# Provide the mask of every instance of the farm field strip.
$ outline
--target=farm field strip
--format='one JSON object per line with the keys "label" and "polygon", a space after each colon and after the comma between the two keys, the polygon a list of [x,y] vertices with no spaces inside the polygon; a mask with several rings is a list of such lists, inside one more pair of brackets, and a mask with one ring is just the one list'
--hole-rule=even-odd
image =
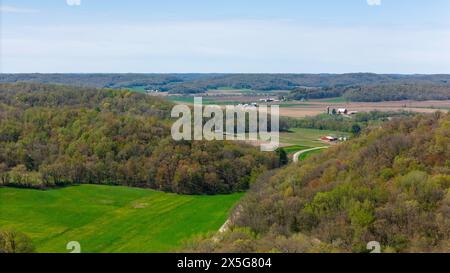
{"label": "farm field strip", "polygon": [[293,132],[284,132],[280,133],[280,143],[288,143],[291,145],[296,145],[308,148],[320,147],[329,145],[320,140],[320,137],[330,135],[338,137],[343,136],[348,136],[348,133],[326,130],[311,129],[301,128],[294,128],[290,130]]}
{"label": "farm field strip", "polygon": [[[438,111],[446,111],[450,109],[450,100],[444,101],[397,101],[375,102],[351,102],[347,101],[343,98],[332,98],[328,99],[320,99],[310,100],[302,102],[298,101],[290,101],[277,103],[280,107],[280,115],[286,117],[299,118],[318,115],[326,112],[327,106],[333,109],[346,108],[353,111],[363,112],[378,111],[410,111],[420,113],[432,113]],[[207,96],[202,98],[205,105],[214,104],[223,106],[228,105],[236,105],[240,103],[249,103],[254,102],[259,103],[259,99],[273,96],[273,94],[268,94],[265,96],[259,95],[246,95],[244,91],[241,96]],[[169,96],[168,99],[174,102],[178,103],[193,104],[193,97],[173,97]]]}

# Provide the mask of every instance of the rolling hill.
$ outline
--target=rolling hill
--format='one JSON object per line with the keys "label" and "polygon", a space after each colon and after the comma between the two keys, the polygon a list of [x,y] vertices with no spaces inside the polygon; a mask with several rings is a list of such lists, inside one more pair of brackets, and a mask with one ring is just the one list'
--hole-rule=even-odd
{"label": "rolling hill", "polygon": [[[450,81],[450,75],[409,75],[387,74],[359,73],[337,74],[213,74],[38,74],[0,74],[0,83],[32,82],[37,83],[47,83],[102,88],[129,88],[135,90],[142,90],[147,89],[163,91],[178,94],[202,93],[210,89],[222,88],[247,89],[263,91],[284,90],[294,90],[305,88],[310,98],[340,96],[345,88],[350,86],[379,85],[388,85],[409,83],[413,88],[416,84],[432,86],[448,85]],[[420,97],[427,97],[423,93]],[[391,91],[395,92],[395,88]]]}

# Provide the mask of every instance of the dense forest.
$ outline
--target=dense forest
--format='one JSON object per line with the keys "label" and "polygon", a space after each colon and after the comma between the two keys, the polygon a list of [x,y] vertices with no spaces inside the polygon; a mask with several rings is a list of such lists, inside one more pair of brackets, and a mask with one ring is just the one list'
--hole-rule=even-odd
{"label": "dense forest", "polygon": [[430,100],[450,100],[450,84],[398,83],[383,83],[381,84],[373,84],[344,86],[340,85],[329,87],[303,88],[297,88],[291,91],[287,99],[298,100],[319,99],[324,98],[343,97],[348,101],[375,102],[388,101],[413,100],[419,101]]}
{"label": "dense forest", "polygon": [[345,93],[349,87],[341,85],[336,86],[318,87],[302,87],[296,88],[289,93],[286,99],[293,100],[301,100],[320,99],[327,98],[342,97]]}
{"label": "dense forest", "polygon": [[422,84],[383,84],[379,85],[368,85],[348,88],[343,96],[351,101],[368,101],[372,102],[387,101],[412,100],[420,101],[427,100],[450,100],[450,85]]}
{"label": "dense forest", "polygon": [[[355,86],[405,84],[428,86],[430,88],[422,91],[433,92],[432,86],[448,86],[450,82],[450,75],[407,75],[359,73],[351,74],[0,74],[0,83],[30,82],[47,83],[103,88],[114,88],[114,89],[139,87],[152,90],[157,90],[180,94],[202,93],[209,89],[225,87],[241,89],[252,89],[258,91],[289,90],[295,90],[295,94],[304,96],[303,92],[307,92],[307,98],[318,98],[336,96],[343,94],[347,87]],[[422,94],[422,98],[428,98],[428,96]],[[448,89],[443,94],[448,96]],[[396,90],[391,88],[391,92]]]}
{"label": "dense forest", "polygon": [[43,188],[73,184],[88,183],[143,187],[186,194],[206,194],[229,193],[247,189],[251,181],[256,179],[259,173],[279,166],[279,158],[274,154],[261,152],[256,148],[244,145],[222,141],[213,141],[175,142],[170,135],[170,126],[172,121],[169,117],[171,105],[163,100],[149,96],[128,91],[70,87],[66,86],[21,83],[21,84],[0,84],[0,184],[9,186]]}
{"label": "dense forest", "polygon": [[361,136],[313,157],[299,165],[291,165],[278,172],[269,172],[261,176],[235,211],[233,218],[234,225],[228,232],[214,235],[212,239],[205,237],[193,241],[186,246],[187,251],[224,252],[367,252],[366,246],[369,241],[379,241],[383,252],[449,252],[450,245],[450,114],[436,113],[431,115],[421,115],[405,118],[397,118],[378,127],[370,128]]}

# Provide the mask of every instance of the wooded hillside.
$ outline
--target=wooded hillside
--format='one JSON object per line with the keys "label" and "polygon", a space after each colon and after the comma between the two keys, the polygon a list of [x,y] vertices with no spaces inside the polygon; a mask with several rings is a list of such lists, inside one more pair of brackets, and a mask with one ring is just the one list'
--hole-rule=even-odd
{"label": "wooded hillside", "polygon": [[11,186],[42,188],[84,183],[135,186],[187,194],[205,194],[230,193],[247,189],[251,180],[255,179],[260,172],[279,166],[278,158],[273,154],[260,152],[257,148],[223,141],[211,142],[175,142],[170,135],[170,126],[172,121],[168,118],[172,104],[160,99],[127,91],[94,89],[52,85],[30,84],[2,84],[0,90],[0,184]]}
{"label": "wooded hillside", "polygon": [[367,243],[371,241],[380,242],[383,252],[417,252],[450,251],[450,114],[437,113],[432,115],[424,115],[407,118],[396,119],[385,124],[380,128],[373,128],[364,135],[349,142],[335,147],[298,165],[292,165],[277,173],[268,173],[263,175],[241,203],[235,214],[234,220],[235,224],[234,229],[211,239],[199,240],[188,246],[188,251],[247,252],[334,252],[365,252]]}
{"label": "wooded hillside", "polygon": [[411,100],[421,101],[430,100],[450,100],[450,84],[424,83],[395,83],[364,84],[345,86],[340,85],[334,86],[310,88],[296,88],[289,94],[288,98],[295,100],[319,99],[337,97],[343,97],[349,101],[372,102],[392,101]]}
{"label": "wooded hillside", "polygon": [[[397,91],[394,85],[400,85],[404,84],[425,86],[429,87],[426,93],[432,91],[437,86],[448,86],[450,82],[450,75],[406,75],[359,73],[350,73],[348,74],[0,74],[0,83],[32,82],[39,83],[48,83],[101,88],[112,88],[116,89],[137,87],[152,90],[166,91],[179,94],[189,94],[202,93],[210,89],[222,88],[224,87],[236,89],[251,89],[257,91],[292,90],[297,91],[306,91],[309,98],[335,97],[342,95],[347,88],[357,86],[390,86],[390,93],[395,95]],[[384,96],[377,99],[385,100]],[[430,97],[423,94],[423,98]],[[448,90],[444,95],[449,95]],[[363,94],[360,98],[364,98]],[[370,98],[378,98],[374,96]]]}

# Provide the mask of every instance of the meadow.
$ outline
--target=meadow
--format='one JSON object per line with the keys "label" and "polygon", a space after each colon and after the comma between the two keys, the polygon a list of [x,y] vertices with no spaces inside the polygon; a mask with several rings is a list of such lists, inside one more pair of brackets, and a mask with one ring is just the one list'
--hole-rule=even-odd
{"label": "meadow", "polygon": [[324,150],[325,149],[321,149],[319,150],[314,150],[300,154],[299,158],[297,159],[300,161],[302,161],[316,154],[322,153]]}
{"label": "meadow", "polygon": [[153,190],[113,186],[87,185],[81,185],[45,191],[10,188],[0,188],[0,228],[5,229],[13,229],[24,233],[30,237],[38,252],[53,253],[60,253],[69,252],[66,248],[66,244],[70,241],[78,241],[81,245],[81,251],[85,253],[126,252],[139,253],[168,252],[177,251],[185,241],[196,235],[218,230],[226,220],[229,212],[243,195],[240,193],[228,195],[204,196],[188,196],[158,192]]}
{"label": "meadow", "polygon": [[296,145],[305,147],[310,148],[325,146],[329,145],[318,139],[324,136],[332,136],[337,137],[344,136],[348,136],[348,133],[341,132],[335,131],[324,130],[301,128],[292,128],[290,132],[284,132],[280,133],[280,143],[285,144]]}
{"label": "meadow", "polygon": [[289,155],[291,155],[297,152],[298,151],[305,150],[311,147],[302,146],[298,145],[291,145],[293,146],[289,146],[283,147],[283,150]]}

